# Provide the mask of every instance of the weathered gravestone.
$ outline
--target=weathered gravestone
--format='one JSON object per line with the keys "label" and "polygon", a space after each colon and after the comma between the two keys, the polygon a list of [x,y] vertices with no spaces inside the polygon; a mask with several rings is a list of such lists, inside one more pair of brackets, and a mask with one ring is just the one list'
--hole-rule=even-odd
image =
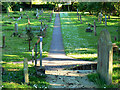
{"label": "weathered gravestone", "polygon": [[27,85],[29,83],[29,79],[28,70],[28,61],[26,57],[24,60],[24,81]]}
{"label": "weathered gravestone", "polygon": [[109,32],[105,29],[101,31],[100,36],[98,42],[98,60],[97,67],[97,71],[99,74],[101,78],[101,79],[105,80],[105,81],[108,85],[112,83],[112,70],[113,56],[113,51],[111,39]]}

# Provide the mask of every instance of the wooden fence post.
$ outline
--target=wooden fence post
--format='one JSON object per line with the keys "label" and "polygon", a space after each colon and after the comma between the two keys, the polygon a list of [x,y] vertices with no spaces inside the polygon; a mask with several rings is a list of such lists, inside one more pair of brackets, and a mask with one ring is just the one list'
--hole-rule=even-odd
{"label": "wooden fence post", "polygon": [[28,61],[26,57],[24,60],[24,81],[27,85],[29,83],[29,79],[28,70]]}
{"label": "wooden fence post", "polygon": [[34,49],[32,49],[32,63],[34,63]]}
{"label": "wooden fence post", "polygon": [[42,67],[42,40],[43,40],[42,36],[40,36],[40,67]]}
{"label": "wooden fence post", "polygon": [[29,52],[30,50],[30,39],[29,41]]}
{"label": "wooden fence post", "polygon": [[37,66],[37,42],[35,45],[35,66]]}

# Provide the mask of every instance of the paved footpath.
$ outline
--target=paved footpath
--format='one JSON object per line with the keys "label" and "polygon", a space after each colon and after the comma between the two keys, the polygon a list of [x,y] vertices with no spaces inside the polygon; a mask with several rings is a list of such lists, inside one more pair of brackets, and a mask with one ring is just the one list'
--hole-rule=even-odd
{"label": "paved footpath", "polygon": [[78,64],[82,64],[95,63],[95,62],[86,61],[74,59],[70,57],[68,57],[65,55],[63,43],[62,37],[61,30],[60,20],[59,13],[56,13],[55,22],[53,31],[53,35],[52,39],[51,46],[48,57],[43,59],[43,66],[45,66],[46,70],[46,72],[45,72],[47,75],[46,81],[50,83],[50,87],[53,88],[93,88],[97,86],[93,84],[95,83],[89,81],[86,75],[90,73],[96,72],[93,70],[63,70],[64,68],[74,66]]}

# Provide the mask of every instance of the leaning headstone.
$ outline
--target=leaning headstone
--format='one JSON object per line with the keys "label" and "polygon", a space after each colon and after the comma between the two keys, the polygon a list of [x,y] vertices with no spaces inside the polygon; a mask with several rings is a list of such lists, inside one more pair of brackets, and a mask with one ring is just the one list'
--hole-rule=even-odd
{"label": "leaning headstone", "polygon": [[107,26],[107,16],[105,14],[105,26]]}
{"label": "leaning headstone", "polygon": [[113,61],[113,51],[111,39],[109,32],[105,29],[101,31],[100,36],[98,42],[98,58],[97,67],[97,71],[99,74],[102,80],[106,80],[105,81],[108,85],[112,83],[112,69],[113,65],[112,67]]}
{"label": "leaning headstone", "polygon": [[96,24],[94,19],[94,35],[96,36],[97,35],[96,32]]}
{"label": "leaning headstone", "polygon": [[29,79],[28,70],[28,61],[26,57],[24,60],[24,81],[27,85],[29,83]]}
{"label": "leaning headstone", "polygon": [[19,33],[18,32],[18,25],[19,24],[15,23],[15,34]]}

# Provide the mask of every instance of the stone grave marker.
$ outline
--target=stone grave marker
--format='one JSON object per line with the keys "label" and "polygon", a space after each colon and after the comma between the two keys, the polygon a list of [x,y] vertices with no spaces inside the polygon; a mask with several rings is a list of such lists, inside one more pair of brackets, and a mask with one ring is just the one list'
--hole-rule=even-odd
{"label": "stone grave marker", "polygon": [[19,33],[18,32],[18,25],[19,24],[15,23],[15,34]]}
{"label": "stone grave marker", "polygon": [[29,83],[29,79],[28,70],[28,61],[26,57],[24,60],[24,81],[27,85]]}
{"label": "stone grave marker", "polygon": [[97,71],[99,74],[102,80],[106,80],[105,81],[108,85],[112,83],[112,69],[113,65],[112,67],[113,59],[113,51],[111,39],[109,32],[105,29],[101,31],[100,36],[98,42],[98,58],[97,67]]}
{"label": "stone grave marker", "polygon": [[107,16],[105,14],[105,26],[107,26]]}

